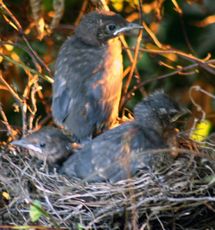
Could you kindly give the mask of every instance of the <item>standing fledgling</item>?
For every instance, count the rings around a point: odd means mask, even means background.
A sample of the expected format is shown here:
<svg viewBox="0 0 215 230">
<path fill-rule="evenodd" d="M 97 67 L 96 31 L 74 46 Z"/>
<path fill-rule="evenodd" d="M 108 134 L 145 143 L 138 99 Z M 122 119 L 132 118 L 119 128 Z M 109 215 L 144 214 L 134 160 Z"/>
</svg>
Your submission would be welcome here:
<svg viewBox="0 0 215 230">
<path fill-rule="evenodd" d="M 133 121 L 125 123 L 113 129 L 109 130 L 98 136 L 91 141 L 83 145 L 82 149 L 68 158 L 63 164 L 60 172 L 71 178 L 76 177 L 84 180 L 88 182 L 100 182 L 105 181 L 114 182 L 131 177 L 143 168 L 153 169 L 158 167 L 164 163 L 168 164 L 168 159 L 172 159 L 169 153 L 165 153 L 161 150 L 168 147 L 165 131 L 174 129 L 174 125 L 172 124 L 178 117 L 184 113 L 184 110 L 175 102 L 172 99 L 162 92 L 156 92 L 145 99 L 136 106 L 134 110 L 135 119 Z M 153 153 L 154 150 L 159 152 Z"/>
<path fill-rule="evenodd" d="M 52 111 L 55 122 L 62 126 L 70 132 L 70 134 L 74 134 L 79 141 L 92 137 L 104 130 L 109 128 L 115 121 L 118 116 L 118 110 L 122 87 L 122 74 L 123 68 L 122 63 L 121 44 L 117 36 L 128 31 L 135 29 L 141 29 L 142 26 L 128 22 L 119 15 L 108 11 L 96 11 L 88 14 L 84 17 L 75 31 L 75 34 L 67 39 L 64 43 L 60 51 L 57 59 L 54 79 L 53 90 Z"/>
<path fill-rule="evenodd" d="M 56 164 L 60 164 L 72 154 L 73 152 L 72 144 L 72 140 L 63 134 L 60 129 L 48 126 L 49 127 L 44 127 L 41 129 L 18 140 L 11 142 L 11 144 L 22 147 L 28 150 L 31 156 L 35 157 L 40 160 L 45 161 L 49 164 L 51 165 Z"/>
</svg>

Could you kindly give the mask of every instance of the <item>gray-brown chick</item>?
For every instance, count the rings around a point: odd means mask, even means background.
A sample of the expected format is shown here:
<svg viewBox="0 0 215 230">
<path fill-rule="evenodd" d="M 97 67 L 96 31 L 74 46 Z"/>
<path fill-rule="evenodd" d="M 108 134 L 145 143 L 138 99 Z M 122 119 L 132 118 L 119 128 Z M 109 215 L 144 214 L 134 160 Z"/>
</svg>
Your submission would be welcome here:
<svg viewBox="0 0 215 230">
<path fill-rule="evenodd" d="M 73 149 L 71 145 L 72 141 L 71 139 L 62 133 L 60 129 L 48 126 L 49 127 L 44 127 L 41 129 L 27 136 L 15 141 L 11 142 L 11 144 L 25 148 L 29 150 L 30 155 L 48 163 L 49 164 L 53 165 L 54 164 L 60 164 L 66 159 L 73 153 Z"/>
<path fill-rule="evenodd" d="M 55 122 L 62 126 L 77 137 L 77 139 L 81 141 L 92 137 L 104 130 L 109 128 L 115 121 L 118 116 L 118 110 L 122 87 L 122 73 L 123 69 L 122 60 L 122 51 L 121 44 L 117 36 L 130 30 L 143 28 L 137 24 L 129 23 L 119 15 L 109 11 L 97 11 L 86 14 L 75 31 L 75 34 L 67 39 L 64 43 L 59 53 L 56 64 L 53 88 L 52 111 Z"/>
<path fill-rule="evenodd" d="M 91 141 L 83 145 L 82 149 L 70 157 L 64 163 L 61 169 L 61 172 L 69 177 L 76 177 L 89 182 L 100 182 L 104 181 L 115 182 L 132 176 L 140 170 L 144 168 L 152 169 L 164 163 L 168 163 L 167 159 L 172 160 L 172 158 L 169 153 L 165 153 L 161 150 L 164 148 L 168 148 L 168 145 L 164 135 L 165 130 L 171 130 L 175 127 L 172 123 L 185 111 L 181 107 L 163 92 L 156 92 L 145 99 L 136 106 L 134 110 L 135 119 L 132 121 L 121 125 L 111 130 L 105 132 Z M 153 151 L 160 150 L 159 153 L 153 153 Z"/>
</svg>

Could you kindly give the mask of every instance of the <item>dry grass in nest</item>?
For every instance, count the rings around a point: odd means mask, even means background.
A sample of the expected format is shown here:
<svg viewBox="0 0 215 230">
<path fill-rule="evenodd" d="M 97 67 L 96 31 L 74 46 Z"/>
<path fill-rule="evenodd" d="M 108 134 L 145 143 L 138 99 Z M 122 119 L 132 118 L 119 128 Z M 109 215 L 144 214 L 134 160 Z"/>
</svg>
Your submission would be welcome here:
<svg viewBox="0 0 215 230">
<path fill-rule="evenodd" d="M 25 155 L 11 152 L 2 147 L 1 152 L 1 169 L 0 182 L 2 191 L 9 193 L 11 197 L 7 202 L 0 200 L 0 215 L 2 224 L 27 225 L 32 225 L 29 215 L 29 208 L 34 200 L 40 200 L 43 209 L 49 214 L 40 218 L 36 225 L 41 225 L 75 229 L 96 229 L 133 229 L 137 227 L 140 229 L 204 229 L 215 226 L 215 191 L 215 165 L 213 160 L 201 156 L 196 156 L 191 151 L 179 150 L 182 152 L 172 164 L 166 164 L 166 166 L 154 172 L 145 172 L 141 176 L 119 182 L 115 184 L 103 183 L 97 183 L 89 184 L 76 180 L 68 180 L 54 171 L 50 172 L 47 168 L 41 170 L 32 158 L 29 158 Z M 197 150 L 204 156 L 212 156 L 215 152 L 212 145 L 205 145 Z"/>
</svg>

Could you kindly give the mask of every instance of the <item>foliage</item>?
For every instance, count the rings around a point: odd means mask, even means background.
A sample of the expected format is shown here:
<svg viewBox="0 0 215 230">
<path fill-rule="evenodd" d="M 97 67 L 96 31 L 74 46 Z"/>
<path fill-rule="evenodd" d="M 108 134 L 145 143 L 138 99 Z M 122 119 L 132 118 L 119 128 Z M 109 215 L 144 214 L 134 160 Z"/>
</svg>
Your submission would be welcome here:
<svg viewBox="0 0 215 230">
<path fill-rule="evenodd" d="M 181 102 L 191 109 L 192 115 L 183 125 L 186 130 L 191 131 L 190 137 L 197 141 L 203 141 L 208 135 L 214 131 L 215 123 L 214 109 L 215 61 L 215 5 L 213 0 L 148 0 L 144 1 L 138 0 L 110 0 L 106 6 L 105 1 L 52 0 L 20 0 L 6 1 L 0 0 L 0 130 L 0 140 L 9 142 L 21 134 L 48 124 L 53 124 L 50 107 L 52 94 L 51 90 L 53 81 L 54 65 L 59 49 L 66 37 L 72 34 L 84 14 L 96 8 L 107 7 L 119 13 L 129 20 L 141 23 L 144 27 L 144 31 L 133 37 L 126 37 L 126 42 L 122 38 L 124 61 L 124 84 L 120 111 L 122 115 L 126 114 L 127 109 L 132 110 L 135 104 L 143 97 L 158 88 L 162 88 L 175 98 L 180 98 Z M 22 224 L 27 218 L 25 214 L 29 207 L 19 195 L 7 198 L 9 194 L 16 193 L 16 188 L 24 192 L 23 186 L 27 190 L 26 181 L 33 181 L 37 188 L 36 198 L 41 198 L 41 203 L 31 203 L 30 211 L 31 221 L 42 221 L 39 223 L 56 225 L 59 217 L 65 218 L 69 222 L 68 214 L 62 211 L 62 207 L 72 213 L 72 221 L 76 219 L 75 225 L 78 229 L 82 229 L 82 219 L 91 226 L 100 218 L 105 221 L 108 214 L 118 211 L 115 206 L 119 203 L 119 209 L 124 210 L 124 205 L 128 205 L 130 215 L 133 215 L 131 199 L 127 186 L 127 182 L 115 186 L 102 184 L 97 187 L 88 185 L 84 188 L 80 183 L 71 184 L 55 175 L 54 179 L 48 175 L 31 168 L 29 163 L 19 158 L 19 165 L 14 164 L 14 160 L 6 156 L 5 166 L 10 172 L 11 180 L 7 181 L 4 192 L 0 195 L 8 202 L 14 199 L 20 201 L 20 208 L 14 207 L 15 202 L 11 202 L 11 207 L 19 213 L 20 221 L 13 219 L 15 215 L 11 215 L 14 224 Z M 202 226 L 207 222 L 207 213 L 213 213 L 214 208 L 209 202 L 214 200 L 211 194 L 214 182 L 214 164 L 208 165 L 208 162 L 182 158 L 173 165 L 173 170 L 167 171 L 168 177 L 165 185 L 161 188 L 159 183 L 147 174 L 136 181 L 130 181 L 141 203 L 140 215 L 145 216 L 146 220 L 146 229 L 150 229 L 151 222 L 160 228 L 162 224 L 159 220 L 158 213 L 164 211 L 168 221 L 169 215 L 175 212 L 180 224 L 189 223 L 188 214 L 196 220 L 203 215 Z M 44 201 L 42 182 L 46 183 L 48 195 L 53 204 Z M 202 152 L 213 152 L 211 146 L 203 145 Z M 159 197 L 163 198 L 154 204 L 152 212 L 148 215 L 152 202 Z M 143 193 L 150 198 L 149 201 L 142 199 Z M 190 168 L 184 168 L 185 162 L 190 162 Z M 77 203 L 81 215 L 77 215 Z M 96 212 L 98 219 L 91 218 Z M 1 174 L 0 185 L 4 178 Z M 197 211 L 191 208 L 200 207 Z M 24 167 L 28 173 L 22 172 Z M 62 190 L 65 195 L 62 199 Z M 183 196 L 188 199 L 184 202 Z M 11 181 L 16 181 L 15 186 Z M 46 212 L 40 207 L 45 207 Z M 12 174 L 15 168 L 16 174 Z M 37 176 L 31 176 L 34 172 Z M 140 191 L 139 181 L 142 187 Z M 147 194 L 150 188 L 151 194 Z"/>
<path fill-rule="evenodd" d="M 41 203 L 37 200 L 36 199 L 30 207 L 30 217 L 32 221 L 33 222 L 34 222 L 38 221 L 41 216 L 43 215 L 41 211 L 42 205 L 41 207 Z"/>
</svg>

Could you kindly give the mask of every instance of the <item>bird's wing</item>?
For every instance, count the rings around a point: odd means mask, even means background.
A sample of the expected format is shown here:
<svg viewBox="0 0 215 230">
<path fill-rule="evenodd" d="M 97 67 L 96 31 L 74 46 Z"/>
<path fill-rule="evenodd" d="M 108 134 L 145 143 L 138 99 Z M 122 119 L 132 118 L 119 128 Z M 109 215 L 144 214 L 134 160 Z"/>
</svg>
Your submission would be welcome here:
<svg viewBox="0 0 215 230">
<path fill-rule="evenodd" d="M 92 175 L 88 175 L 88 180 L 96 175 L 106 180 L 113 182 L 128 178 L 136 173 L 140 168 L 149 167 L 154 164 L 158 156 L 153 154 L 151 150 L 161 149 L 166 147 L 166 146 L 163 140 L 157 132 L 149 127 L 143 128 L 133 122 L 131 122 L 106 132 L 95 139 L 92 143 L 90 151 L 91 157 L 91 162 L 93 166 L 94 171 Z"/>
<path fill-rule="evenodd" d="M 111 169 L 113 172 L 113 168 L 116 168 L 115 173 L 120 170 L 119 165 L 114 162 L 117 156 L 121 154 L 120 149 L 120 137 L 121 133 L 127 129 L 126 125 L 124 128 L 120 128 L 115 130 L 111 130 L 99 136 L 93 140 L 85 144 L 80 151 L 77 152 L 64 162 L 61 172 L 65 174 L 70 177 L 74 176 L 90 182 L 97 182 L 104 181 L 108 179 L 113 177 L 115 175 L 111 175 Z"/>
<path fill-rule="evenodd" d="M 148 127 L 146 129 L 134 124 L 134 121 L 129 123 L 125 124 L 108 131 L 97 137 L 91 141 L 85 144 L 81 150 L 72 156 L 64 163 L 63 168 L 64 172 L 69 176 L 74 176 L 89 182 L 97 182 L 106 181 L 115 182 L 132 176 L 141 168 L 150 166 L 158 159 L 151 154 L 151 150 L 154 149 L 166 147 L 163 141 L 156 131 Z"/>
<path fill-rule="evenodd" d="M 80 86 L 81 88 L 80 79 L 80 74 L 76 70 L 81 62 L 79 59 L 78 50 L 74 47 L 74 43 L 76 43 L 76 39 L 72 37 L 67 40 L 63 45 L 59 53 L 57 60 L 56 59 L 55 74 L 53 88 L 53 92 L 52 109 L 53 115 L 57 122 L 62 123 L 67 117 L 69 112 L 75 103 L 76 97 L 81 91 Z"/>
<path fill-rule="evenodd" d="M 92 129 L 92 127 L 101 115 L 102 113 L 98 101 L 101 100 L 101 92 L 98 86 L 98 90 L 92 87 L 94 82 L 101 77 L 99 73 L 103 68 L 102 63 L 103 58 L 102 55 L 102 50 L 96 50 L 85 46 L 74 38 L 71 38 L 65 42 L 60 52 L 56 62 L 55 81 L 53 87 L 53 94 L 52 109 L 53 115 L 56 121 L 61 124 L 63 123 L 69 130 L 74 130 L 75 134 L 77 129 L 81 133 Z M 81 131 L 80 123 L 84 127 Z M 98 68 L 95 72 L 95 65 Z M 96 56 L 96 60 L 92 59 Z"/>
<path fill-rule="evenodd" d="M 132 124 L 126 124 L 106 132 L 96 138 L 90 143 L 89 142 L 90 147 L 82 149 L 82 152 L 85 152 L 86 160 L 85 164 L 91 164 L 91 171 L 86 172 L 84 176 L 87 181 L 93 181 L 97 178 L 100 178 L 101 181 L 109 181 L 114 182 L 123 179 L 130 177 L 128 176 L 134 174 L 138 167 L 137 158 L 134 157 L 135 151 L 133 150 L 137 149 L 144 148 L 145 144 L 146 143 L 141 140 L 145 138 L 139 129 L 134 128 Z M 86 170 L 86 168 L 82 169 L 81 164 L 85 161 L 84 157 L 79 165 L 79 170 Z"/>
</svg>

